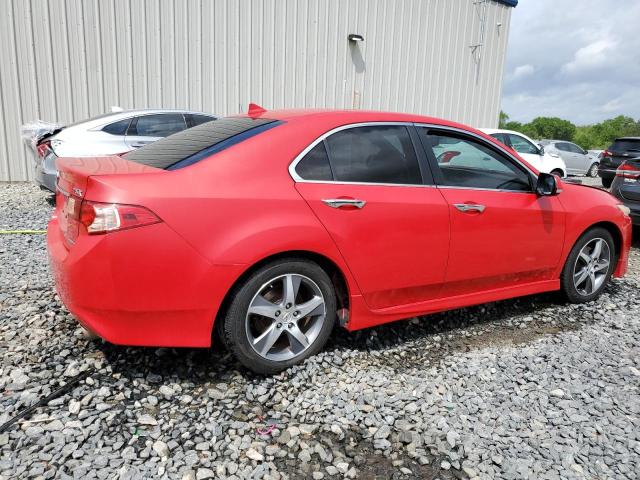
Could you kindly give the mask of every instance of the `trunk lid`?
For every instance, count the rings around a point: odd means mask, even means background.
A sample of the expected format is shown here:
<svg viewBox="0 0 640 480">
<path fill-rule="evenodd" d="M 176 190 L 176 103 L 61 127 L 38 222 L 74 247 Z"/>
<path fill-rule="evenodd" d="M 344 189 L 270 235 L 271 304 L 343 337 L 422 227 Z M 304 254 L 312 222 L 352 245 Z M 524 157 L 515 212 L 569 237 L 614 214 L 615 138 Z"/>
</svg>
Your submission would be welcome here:
<svg viewBox="0 0 640 480">
<path fill-rule="evenodd" d="M 59 226 L 68 247 L 72 246 L 78 237 L 82 210 L 82 201 L 87 193 L 88 180 L 91 176 L 160 172 L 164 170 L 129 161 L 119 156 L 106 156 L 104 157 L 85 157 L 59 158 L 56 163 L 58 171 L 58 176 L 56 192 L 56 211 Z"/>
</svg>

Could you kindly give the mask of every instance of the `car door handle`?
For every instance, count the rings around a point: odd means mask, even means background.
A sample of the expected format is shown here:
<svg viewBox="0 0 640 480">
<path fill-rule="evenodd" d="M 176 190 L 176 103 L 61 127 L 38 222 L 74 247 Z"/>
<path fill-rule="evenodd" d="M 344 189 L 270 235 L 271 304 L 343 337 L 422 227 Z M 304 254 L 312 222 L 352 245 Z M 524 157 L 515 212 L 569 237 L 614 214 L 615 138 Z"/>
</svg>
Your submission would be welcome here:
<svg viewBox="0 0 640 480">
<path fill-rule="evenodd" d="M 365 205 L 367 201 L 356 199 L 346 199 L 340 198 L 338 199 L 323 199 L 322 202 L 329 206 L 333 208 L 338 208 L 350 206 L 355 208 L 362 209 Z"/>
<path fill-rule="evenodd" d="M 134 148 L 139 148 L 149 144 L 150 142 L 139 142 L 137 143 L 132 144 L 133 149 Z"/>
<path fill-rule="evenodd" d="M 454 204 L 455 208 L 462 212 L 476 212 L 480 213 L 484 212 L 485 208 L 487 208 L 483 205 L 477 204 L 468 204 L 465 203 L 461 204 Z"/>
</svg>

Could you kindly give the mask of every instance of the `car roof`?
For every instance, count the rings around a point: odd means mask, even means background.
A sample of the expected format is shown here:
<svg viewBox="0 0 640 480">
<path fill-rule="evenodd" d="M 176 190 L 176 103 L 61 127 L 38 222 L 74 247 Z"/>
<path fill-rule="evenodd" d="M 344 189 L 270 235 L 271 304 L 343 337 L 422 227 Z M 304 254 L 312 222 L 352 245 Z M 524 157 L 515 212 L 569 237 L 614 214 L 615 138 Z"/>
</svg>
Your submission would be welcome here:
<svg viewBox="0 0 640 480">
<path fill-rule="evenodd" d="M 335 126 L 345 125 L 358 123 L 379 122 L 396 122 L 419 123 L 431 124 L 458 128 L 481 134 L 484 133 L 472 127 L 449 120 L 423 115 L 405 113 L 363 110 L 316 109 L 284 109 L 280 110 L 266 110 L 257 114 L 244 114 L 236 115 L 241 117 L 262 118 L 285 121 L 300 121 L 321 120 L 324 122 L 335 124 Z"/>
<path fill-rule="evenodd" d="M 68 125 L 66 128 L 74 128 L 79 127 L 83 129 L 89 129 L 108 124 L 120 120 L 143 115 L 154 114 L 173 113 L 192 114 L 209 116 L 215 118 L 219 116 L 209 113 L 196 111 L 176 109 L 131 109 L 107 113 L 85 120 Z"/>
</svg>

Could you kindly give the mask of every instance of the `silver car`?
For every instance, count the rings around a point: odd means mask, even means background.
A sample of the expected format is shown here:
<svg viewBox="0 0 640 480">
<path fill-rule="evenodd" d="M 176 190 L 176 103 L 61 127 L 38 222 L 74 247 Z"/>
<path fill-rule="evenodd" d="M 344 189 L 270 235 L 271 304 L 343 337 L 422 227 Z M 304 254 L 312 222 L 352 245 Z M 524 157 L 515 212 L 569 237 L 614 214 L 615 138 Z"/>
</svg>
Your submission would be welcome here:
<svg viewBox="0 0 640 480">
<path fill-rule="evenodd" d="M 88 120 L 65 126 L 37 122 L 23 126 L 22 131 L 23 138 L 36 154 L 35 163 L 35 181 L 45 188 L 55 192 L 56 177 L 57 173 L 55 163 L 57 157 L 119 155 L 140 147 L 185 129 L 217 119 L 213 115 L 205 113 L 179 110 L 129 110 L 105 114 Z"/>
<path fill-rule="evenodd" d="M 586 151 L 579 146 L 571 142 L 560 140 L 541 140 L 539 143 L 543 145 L 546 152 L 558 155 L 565 161 L 568 175 L 587 175 L 591 177 L 596 177 L 598 173 L 599 159 L 595 156 Z"/>
</svg>

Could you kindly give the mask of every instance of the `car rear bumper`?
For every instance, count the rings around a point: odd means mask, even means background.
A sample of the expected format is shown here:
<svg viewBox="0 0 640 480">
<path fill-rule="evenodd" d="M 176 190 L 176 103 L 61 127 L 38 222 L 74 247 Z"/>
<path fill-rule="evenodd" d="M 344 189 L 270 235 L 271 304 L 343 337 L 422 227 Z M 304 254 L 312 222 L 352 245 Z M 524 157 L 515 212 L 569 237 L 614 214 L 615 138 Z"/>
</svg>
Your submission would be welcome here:
<svg viewBox="0 0 640 480">
<path fill-rule="evenodd" d="M 36 183 L 42 187 L 55 193 L 56 189 L 57 171 L 55 168 L 55 160 L 57 157 L 53 154 L 50 155 L 54 158 L 48 158 L 44 160 L 37 158 L 35 166 L 35 176 L 34 176 Z"/>
<path fill-rule="evenodd" d="M 81 235 L 72 249 L 68 249 L 55 217 L 48 224 L 48 242 L 49 260 L 57 291 L 63 303 L 84 327 L 111 343 L 137 346 L 210 347 L 213 324 L 217 311 L 227 291 L 244 269 L 244 265 L 212 265 L 164 223 L 102 235 Z"/>
</svg>

